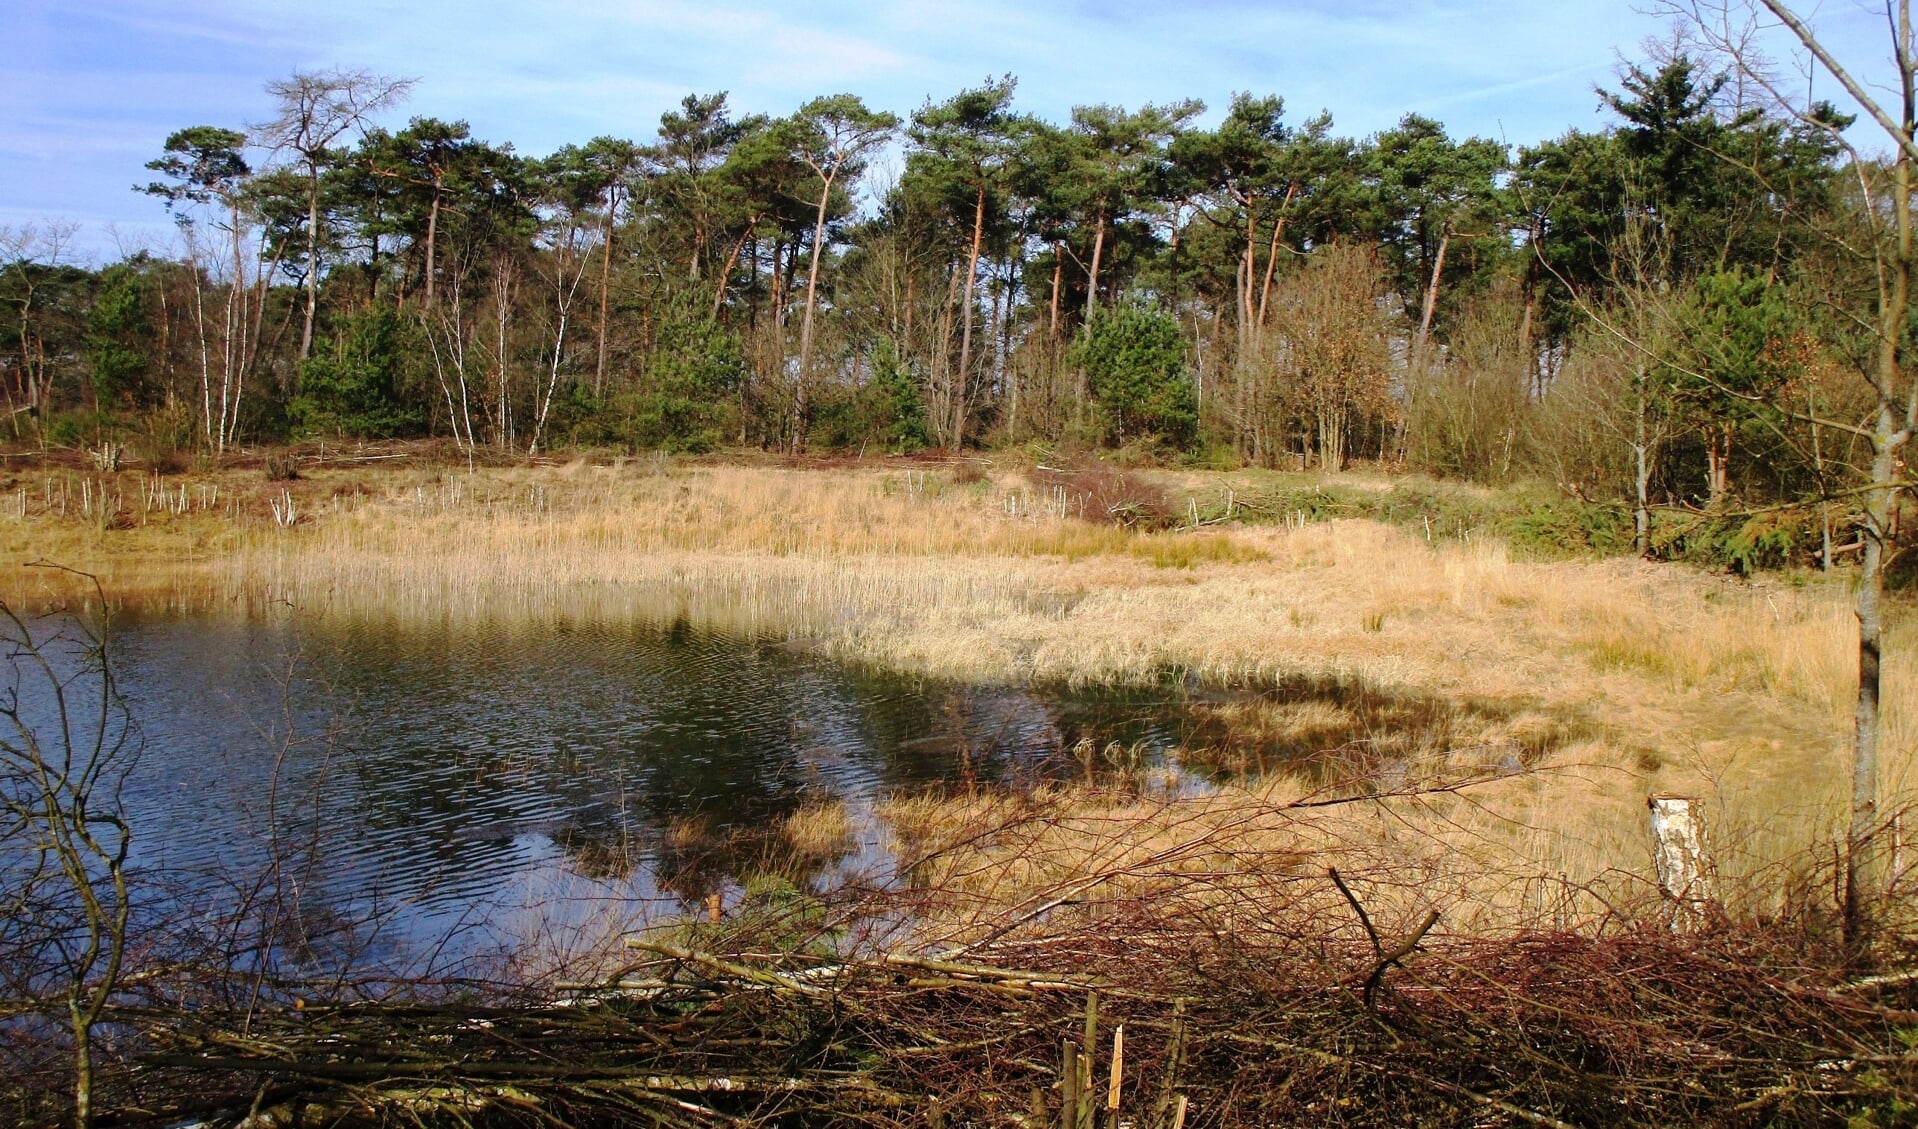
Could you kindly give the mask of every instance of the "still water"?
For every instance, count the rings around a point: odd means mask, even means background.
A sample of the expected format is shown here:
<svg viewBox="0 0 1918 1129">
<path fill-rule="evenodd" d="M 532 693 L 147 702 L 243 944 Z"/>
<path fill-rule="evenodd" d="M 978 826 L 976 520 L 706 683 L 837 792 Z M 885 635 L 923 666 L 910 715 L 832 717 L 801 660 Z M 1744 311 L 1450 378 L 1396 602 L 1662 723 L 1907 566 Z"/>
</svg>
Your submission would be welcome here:
<svg viewBox="0 0 1918 1129">
<path fill-rule="evenodd" d="M 785 640 L 706 635 L 683 624 L 529 623 L 481 625 L 325 621 L 291 615 L 262 618 L 132 617 L 117 621 L 112 644 L 141 751 L 124 793 L 136 868 L 177 903 L 216 913 L 273 877 L 316 920 L 378 922 L 378 945 L 391 952 L 504 950 L 619 907 L 671 914 L 735 895 L 766 856 L 770 828 L 805 804 L 837 800 L 853 815 L 851 840 L 815 865 L 807 881 L 885 880 L 889 858 L 871 806 L 885 794 L 948 782 L 1011 783 L 1082 771 L 1069 751 L 1083 739 L 1120 743 L 1162 759 L 1179 746 L 1182 725 L 1170 694 L 1103 695 L 932 682 L 842 665 Z"/>
</svg>

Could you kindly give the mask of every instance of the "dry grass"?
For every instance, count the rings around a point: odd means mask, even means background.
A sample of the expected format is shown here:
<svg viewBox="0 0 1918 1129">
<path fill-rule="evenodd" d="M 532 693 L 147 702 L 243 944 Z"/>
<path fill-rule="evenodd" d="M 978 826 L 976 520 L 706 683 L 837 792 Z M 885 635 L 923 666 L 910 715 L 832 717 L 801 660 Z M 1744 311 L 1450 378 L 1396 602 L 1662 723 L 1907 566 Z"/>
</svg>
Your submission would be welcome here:
<svg viewBox="0 0 1918 1129">
<path fill-rule="evenodd" d="M 1175 675 L 1249 688 L 1339 687 L 1349 700 L 1283 700 L 1218 712 L 1221 732 L 1290 732 L 1297 743 L 1354 744 L 1381 737 L 1416 702 L 1432 736 L 1392 752 L 1421 768 L 1465 750 L 1519 751 L 1530 770 L 1494 780 L 1468 794 L 1381 807 L 1303 837 L 1291 818 L 1248 849 L 1289 858 L 1336 842 L 1394 856 L 1500 921 L 1522 916 L 1529 875 L 1576 887 L 1615 872 L 1647 873 L 1643 803 L 1649 791 L 1685 791 L 1707 799 L 1728 880 L 1749 880 L 1832 834 L 1842 815 L 1856 633 L 1843 583 L 1743 582 L 1629 561 L 1515 562 L 1497 543 L 1435 545 L 1364 522 L 1148 533 L 1079 521 L 1026 478 L 1009 472 L 961 485 L 946 470 L 687 467 L 647 462 L 463 472 L 308 468 L 293 484 L 229 474 L 216 500 L 196 508 L 211 480 L 156 508 L 135 477 L 112 489 L 123 509 L 76 515 L 70 479 L 61 516 L 52 475 L 16 477 L 12 512 L 0 505 L 0 550 L 17 562 L 42 557 L 100 572 L 111 590 L 150 601 L 244 609 L 285 602 L 313 611 L 378 617 L 687 619 L 701 627 L 803 638 L 836 655 L 928 674 L 989 681 L 1140 682 Z M 1047 840 L 1004 860 L 983 846 L 969 862 L 1003 898 L 1099 868 L 1191 833 L 1264 827 L 1237 803 L 1275 811 L 1302 782 L 1277 776 L 1250 793 L 1166 803 L 1052 797 Z M 1901 607 L 1889 638 L 1885 786 L 1894 797 L 1918 790 L 1918 637 Z M 884 816 L 903 843 L 936 843 L 938 825 L 991 817 L 973 808 L 1010 799 L 896 801 Z M 28 600 L 47 580 L 9 570 L 6 595 Z M 291 528 L 276 525 L 269 508 L 284 487 L 297 512 Z M 795 834 L 832 838 L 825 812 Z M 1173 494 L 1206 489 L 1188 476 Z"/>
<path fill-rule="evenodd" d="M 856 828 L 854 819 L 843 802 L 834 800 L 809 803 L 783 818 L 778 827 L 778 835 L 796 855 L 812 858 L 834 857 L 846 851 Z"/>
</svg>

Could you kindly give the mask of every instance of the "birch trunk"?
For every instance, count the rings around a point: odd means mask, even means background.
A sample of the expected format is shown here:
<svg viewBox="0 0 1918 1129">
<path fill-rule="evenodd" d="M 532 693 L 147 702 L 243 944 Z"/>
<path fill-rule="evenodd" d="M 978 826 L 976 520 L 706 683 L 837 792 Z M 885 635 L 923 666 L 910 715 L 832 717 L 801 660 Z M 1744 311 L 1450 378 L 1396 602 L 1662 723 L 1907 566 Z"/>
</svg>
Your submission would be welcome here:
<svg viewBox="0 0 1918 1129">
<path fill-rule="evenodd" d="M 1667 901 L 1670 911 L 1668 926 L 1674 932 L 1693 932 L 1705 925 L 1713 897 L 1703 823 L 1697 802 L 1690 798 L 1662 794 L 1649 797 L 1656 878 L 1660 892 Z"/>
</svg>

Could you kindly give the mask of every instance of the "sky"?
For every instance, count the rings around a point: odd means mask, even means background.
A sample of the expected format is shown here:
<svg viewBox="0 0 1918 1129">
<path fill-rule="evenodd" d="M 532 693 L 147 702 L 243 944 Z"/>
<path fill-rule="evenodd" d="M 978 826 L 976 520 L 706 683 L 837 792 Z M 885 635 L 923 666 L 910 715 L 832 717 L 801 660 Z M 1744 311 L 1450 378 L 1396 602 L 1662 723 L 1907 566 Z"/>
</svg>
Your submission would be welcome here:
<svg viewBox="0 0 1918 1129">
<path fill-rule="evenodd" d="M 1671 20 L 1624 0 L 1066 0 L 819 0 L 811 4 L 707 0 L 327 0 L 8 0 L 0 9 L 0 228 L 78 224 L 66 254 L 98 262 L 139 246 L 162 248 L 171 234 L 160 202 L 133 192 L 169 133 L 190 125 L 244 126 L 271 116 L 264 84 L 299 71 L 348 66 L 418 80 L 410 100 L 383 120 L 395 126 L 414 114 L 469 121 L 476 136 L 534 155 L 605 134 L 650 141 L 661 115 L 688 93 L 728 90 L 735 111 L 786 114 L 817 94 L 849 92 L 902 115 L 994 75 L 1017 75 L 1019 108 L 1061 122 L 1075 105 L 1203 99 L 1217 116 L 1235 91 L 1282 95 L 1294 123 L 1329 109 L 1337 133 L 1363 138 L 1416 111 L 1444 122 L 1454 137 L 1486 136 L 1517 145 L 1609 124 L 1593 88 L 1614 87 L 1621 62 L 1645 59 L 1644 42 L 1670 37 Z M 1820 0 L 1803 6 L 1841 55 L 1868 75 L 1885 74 L 1883 19 L 1857 0 Z"/>
</svg>

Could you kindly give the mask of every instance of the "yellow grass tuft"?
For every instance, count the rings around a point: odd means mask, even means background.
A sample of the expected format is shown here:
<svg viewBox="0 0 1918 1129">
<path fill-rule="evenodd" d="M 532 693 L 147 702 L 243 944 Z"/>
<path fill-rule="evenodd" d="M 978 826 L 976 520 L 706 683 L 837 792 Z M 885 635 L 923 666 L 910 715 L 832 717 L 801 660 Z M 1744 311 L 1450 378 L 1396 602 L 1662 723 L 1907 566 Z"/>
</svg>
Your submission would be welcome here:
<svg viewBox="0 0 1918 1129">
<path fill-rule="evenodd" d="M 802 856 L 828 858 L 841 854 L 849 848 L 855 828 L 853 818 L 842 801 L 811 802 L 783 818 L 778 827 L 779 837 L 797 854 Z"/>
</svg>

